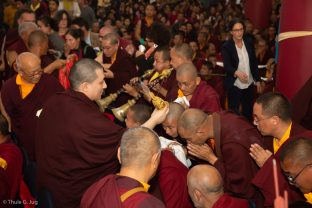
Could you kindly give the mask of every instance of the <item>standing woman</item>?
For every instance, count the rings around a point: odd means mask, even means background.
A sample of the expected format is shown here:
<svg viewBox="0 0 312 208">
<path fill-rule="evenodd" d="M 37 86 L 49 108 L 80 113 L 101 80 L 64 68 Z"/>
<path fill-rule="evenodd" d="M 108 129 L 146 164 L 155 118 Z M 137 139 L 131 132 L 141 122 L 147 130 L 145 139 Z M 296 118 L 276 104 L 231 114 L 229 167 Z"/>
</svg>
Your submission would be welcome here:
<svg viewBox="0 0 312 208">
<path fill-rule="evenodd" d="M 79 60 L 83 58 L 87 58 L 94 59 L 96 58 L 96 54 L 92 47 L 87 44 L 83 41 L 83 32 L 79 29 L 69 29 L 65 35 L 66 45 L 65 43 L 64 54 L 67 58 L 68 55 L 75 54 L 77 55 L 78 59 Z"/>
<path fill-rule="evenodd" d="M 224 62 L 224 68 L 227 74 L 224 83 L 226 90 L 227 90 L 229 111 L 230 109 L 238 114 L 241 114 L 239 110 L 240 108 L 240 103 L 242 106 L 242 115 L 246 117 L 251 120 L 252 118 L 252 110 L 254 98 L 254 88 L 256 84 L 258 94 L 263 90 L 261 89 L 260 80 L 254 46 L 252 40 L 244 38 L 244 24 L 242 20 L 237 19 L 233 19 L 229 24 L 230 31 L 232 38 L 225 42 L 222 48 L 222 54 Z"/>
<path fill-rule="evenodd" d="M 55 21 L 56 26 L 56 30 L 59 36 L 63 38 L 65 41 L 65 35 L 68 30 L 70 23 L 71 20 L 69 15 L 67 11 L 63 10 L 61 10 L 57 12 L 54 19 Z"/>
</svg>

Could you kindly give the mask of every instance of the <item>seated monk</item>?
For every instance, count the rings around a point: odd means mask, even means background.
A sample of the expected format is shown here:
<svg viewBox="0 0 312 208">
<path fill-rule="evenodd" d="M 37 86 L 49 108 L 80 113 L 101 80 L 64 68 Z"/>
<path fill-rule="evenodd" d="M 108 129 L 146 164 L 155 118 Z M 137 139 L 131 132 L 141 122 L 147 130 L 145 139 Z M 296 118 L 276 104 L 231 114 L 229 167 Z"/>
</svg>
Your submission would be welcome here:
<svg viewBox="0 0 312 208">
<path fill-rule="evenodd" d="M 95 60 L 103 65 L 107 84 L 107 89 L 105 90 L 105 94 L 108 95 L 116 92 L 122 88 L 124 84 L 129 83 L 130 79 L 137 76 L 137 71 L 136 66 L 132 58 L 127 53 L 125 50 L 120 48 L 119 36 L 115 33 L 109 33 L 104 36 L 100 36 L 100 40 L 103 51 Z M 124 93 L 118 96 L 115 102 L 115 106 L 119 106 L 127 102 L 131 97 Z"/>
<path fill-rule="evenodd" d="M 243 199 L 236 198 L 224 193 L 223 182 L 222 177 L 216 168 L 212 166 L 206 165 L 197 165 L 190 170 L 187 176 L 187 180 L 188 190 L 190 196 L 193 202 L 196 207 L 205 208 L 248 208 L 248 201 Z"/>
<path fill-rule="evenodd" d="M 261 195 L 251 184 L 251 181 L 258 171 L 258 167 L 249 155 L 248 147 L 253 143 L 261 144 L 261 136 L 255 128 L 245 119 L 230 112 L 216 112 L 211 115 L 209 115 L 198 109 L 187 109 L 182 115 L 178 122 L 178 132 L 180 136 L 188 142 L 187 146 L 188 154 L 189 154 L 214 166 L 220 173 L 223 179 L 225 192 L 233 196 L 235 196 L 253 201 L 259 207 L 263 207 Z"/>
<path fill-rule="evenodd" d="M 166 207 L 161 201 L 150 194 L 147 193 L 150 186 L 148 182 L 155 174 L 160 161 L 161 149 L 159 140 L 157 134 L 151 130 L 143 127 L 139 127 L 135 128 L 129 129 L 123 134 L 118 152 L 118 156 L 121 166 L 120 172 L 118 174 L 108 175 L 97 182 L 87 189 L 82 198 L 80 208 L 108 208 L 115 207 L 113 208 L 130 207 L 143 208 L 147 207 L 164 208 Z"/>
<path fill-rule="evenodd" d="M 191 108 L 195 108 L 203 110 L 205 112 L 217 112 L 222 110 L 219 98 L 219 96 L 216 91 L 199 77 L 198 78 L 197 70 L 192 63 L 186 63 L 178 67 L 176 71 L 177 71 L 176 78 L 178 82 L 179 89 L 178 94 L 178 98 L 175 102 L 182 103 L 187 107 Z"/>
<path fill-rule="evenodd" d="M 176 97 L 176 93 L 178 88 L 174 70 L 172 70 L 170 74 L 167 78 L 160 80 L 156 80 L 162 75 L 167 73 L 170 67 L 170 58 L 169 49 L 170 48 L 162 46 L 164 47 L 158 47 L 156 50 L 154 57 L 154 67 L 155 71 L 150 77 L 146 84 L 147 85 L 153 86 L 152 91 L 155 95 L 159 96 L 168 101 L 173 101 Z M 131 95 L 135 97 L 139 95 L 138 89 L 136 89 L 127 83 L 125 86 L 124 84 L 124 89 Z M 146 99 L 149 103 L 151 100 L 150 96 L 145 96 Z M 134 81 L 138 79 L 138 78 L 134 79 L 131 79 Z M 174 92 L 172 91 L 176 92 L 170 94 L 170 92 Z"/>
</svg>

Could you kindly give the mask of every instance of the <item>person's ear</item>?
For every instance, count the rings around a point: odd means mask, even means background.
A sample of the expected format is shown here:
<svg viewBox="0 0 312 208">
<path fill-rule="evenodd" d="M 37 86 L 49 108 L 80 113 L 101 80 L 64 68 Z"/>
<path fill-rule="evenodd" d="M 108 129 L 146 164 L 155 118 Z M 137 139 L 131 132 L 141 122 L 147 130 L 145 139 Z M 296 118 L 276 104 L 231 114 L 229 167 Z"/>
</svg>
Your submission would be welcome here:
<svg viewBox="0 0 312 208">
<path fill-rule="evenodd" d="M 120 146 L 118 147 L 117 156 L 118 160 L 121 165 L 120 154 Z"/>
<path fill-rule="evenodd" d="M 273 125 L 277 125 L 280 121 L 280 118 L 278 116 L 274 116 L 271 118 L 272 120 Z"/>
<path fill-rule="evenodd" d="M 200 83 L 201 79 L 198 75 L 196 78 L 196 85 L 197 87 Z"/>
<path fill-rule="evenodd" d="M 161 152 L 160 150 L 159 152 L 154 154 L 152 157 L 152 162 L 151 160 L 152 168 L 155 170 L 157 170 L 160 160 Z"/>
<path fill-rule="evenodd" d="M 200 202 L 202 197 L 202 196 L 201 192 L 197 189 L 195 187 L 194 192 L 194 196 L 197 202 Z"/>
<path fill-rule="evenodd" d="M 86 92 L 88 91 L 89 86 L 87 82 L 83 82 L 79 87 L 80 91 L 85 93 Z"/>
</svg>

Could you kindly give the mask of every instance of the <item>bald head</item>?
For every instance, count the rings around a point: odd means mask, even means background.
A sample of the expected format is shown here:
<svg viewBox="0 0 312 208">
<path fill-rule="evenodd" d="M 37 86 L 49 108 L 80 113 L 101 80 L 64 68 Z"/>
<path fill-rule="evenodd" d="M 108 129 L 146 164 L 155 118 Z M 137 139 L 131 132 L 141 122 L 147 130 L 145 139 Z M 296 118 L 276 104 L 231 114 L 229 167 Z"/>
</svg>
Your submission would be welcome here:
<svg viewBox="0 0 312 208">
<path fill-rule="evenodd" d="M 170 56 L 171 60 L 170 64 L 176 69 L 182 64 L 186 63 L 190 63 L 192 62 L 193 52 L 191 48 L 188 44 L 184 43 L 183 44 L 177 45 L 170 50 Z"/>
<path fill-rule="evenodd" d="M 99 32 L 101 36 L 104 36 L 110 33 L 116 33 L 117 35 L 117 31 L 115 27 L 111 26 L 105 26 L 101 28 Z"/>
<path fill-rule="evenodd" d="M 193 56 L 193 53 L 191 48 L 188 44 L 184 43 L 182 44 L 176 45 L 174 48 L 175 52 L 180 56 L 184 58 L 186 60 L 187 60 L 191 61 Z"/>
<path fill-rule="evenodd" d="M 280 157 L 281 162 L 286 161 L 288 161 L 287 160 L 292 162 L 292 164 L 297 165 L 308 164 L 312 162 L 312 141 L 311 139 L 303 138 L 299 138 L 297 139 L 292 141 L 286 144 L 284 148 L 283 148 L 281 152 Z"/>
<path fill-rule="evenodd" d="M 23 80 L 29 83 L 35 84 L 38 83 L 41 77 L 43 71 L 41 67 L 41 60 L 34 54 L 29 52 L 25 52 L 18 55 L 18 56 L 16 60 L 16 67 L 18 72 Z"/>
<path fill-rule="evenodd" d="M 32 32 L 29 37 L 28 42 L 28 47 L 31 48 L 35 46 L 46 44 L 48 43 L 48 36 L 46 34 L 39 30 L 36 30 Z"/>
<path fill-rule="evenodd" d="M 150 164 L 152 158 L 155 154 L 159 153 L 161 149 L 160 144 L 159 138 L 155 132 L 147 128 L 143 127 L 133 128 L 129 129 L 123 134 L 120 146 L 120 160 L 122 168 L 126 167 L 131 168 L 136 168 L 140 169 Z"/>
<path fill-rule="evenodd" d="M 180 117 L 184 111 L 185 110 L 183 106 L 177 103 L 170 103 L 169 106 L 169 112 L 166 117 L 166 118 L 162 124 L 163 127 L 166 132 L 166 134 L 174 138 L 178 137 L 177 124 Z"/>
<path fill-rule="evenodd" d="M 223 181 L 221 176 L 217 169 L 212 166 L 208 165 L 197 165 L 190 170 L 187 176 L 187 183 L 190 194 L 195 188 L 204 194 L 223 194 Z"/>
<path fill-rule="evenodd" d="M 38 68 L 40 66 L 40 62 L 41 62 L 39 58 L 34 54 L 29 52 L 24 52 L 20 54 L 19 54 L 16 60 L 16 65 L 18 70 L 21 70 L 26 71 L 27 74 L 29 68 Z"/>
<path fill-rule="evenodd" d="M 172 101 L 169 105 L 169 111 L 167 115 L 166 119 L 173 119 L 177 121 L 178 121 L 180 117 L 185 110 L 185 109 L 181 104 L 173 102 Z"/>
<path fill-rule="evenodd" d="M 180 76 L 186 76 L 192 79 L 196 79 L 196 77 L 198 77 L 197 69 L 196 68 L 193 63 L 185 63 L 181 65 L 176 69 L 177 71 L 176 75 L 177 77 Z"/>
<path fill-rule="evenodd" d="M 178 122 L 178 130 L 179 132 L 184 129 L 187 129 L 188 131 L 195 132 L 197 128 L 201 126 L 207 117 L 207 114 L 201 110 L 197 109 L 188 109 L 184 111 L 180 118 Z"/>
</svg>

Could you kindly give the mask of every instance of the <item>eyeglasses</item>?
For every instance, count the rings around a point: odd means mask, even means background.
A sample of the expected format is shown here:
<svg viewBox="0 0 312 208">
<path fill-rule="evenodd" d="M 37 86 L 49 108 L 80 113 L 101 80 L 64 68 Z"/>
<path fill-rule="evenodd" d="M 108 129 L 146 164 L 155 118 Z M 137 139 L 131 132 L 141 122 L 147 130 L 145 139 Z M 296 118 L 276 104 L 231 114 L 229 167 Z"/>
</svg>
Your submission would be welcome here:
<svg viewBox="0 0 312 208">
<path fill-rule="evenodd" d="M 235 29 L 231 31 L 236 33 L 240 32 L 243 32 L 245 30 L 242 28 L 238 29 Z"/>
<path fill-rule="evenodd" d="M 274 116 L 269 116 L 271 117 L 263 118 L 264 119 L 259 119 L 255 117 L 253 119 L 253 124 L 257 126 L 258 124 L 259 126 L 259 122 L 265 120 L 272 118 Z"/>
<path fill-rule="evenodd" d="M 31 72 L 33 73 L 28 73 L 23 70 L 20 68 L 19 70 L 25 75 L 30 78 L 34 78 L 34 77 L 42 75 L 43 71 L 41 68 L 41 66 L 38 70 Z"/>
<path fill-rule="evenodd" d="M 308 167 L 312 166 L 312 163 L 306 165 L 294 176 L 292 176 L 286 175 L 287 178 L 289 183 L 292 185 L 296 185 L 296 180 L 299 175 Z"/>
</svg>

